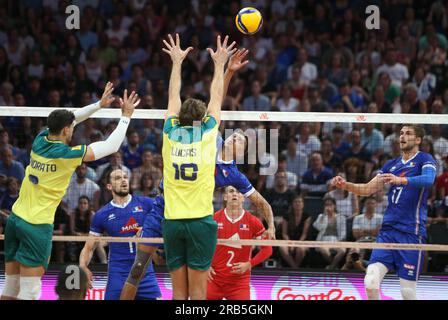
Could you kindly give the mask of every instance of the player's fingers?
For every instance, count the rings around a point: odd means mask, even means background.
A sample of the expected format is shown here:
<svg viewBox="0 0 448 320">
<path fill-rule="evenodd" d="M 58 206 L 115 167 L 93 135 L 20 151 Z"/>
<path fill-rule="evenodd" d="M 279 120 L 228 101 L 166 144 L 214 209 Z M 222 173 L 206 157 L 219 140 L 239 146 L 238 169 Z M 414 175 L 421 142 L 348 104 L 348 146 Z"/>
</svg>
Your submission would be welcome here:
<svg viewBox="0 0 448 320">
<path fill-rule="evenodd" d="M 189 47 L 185 50 L 186 54 L 187 54 L 194 49 L 193 47 Z"/>
<path fill-rule="evenodd" d="M 175 43 L 173 38 L 170 33 L 169 35 L 168 33 L 168 37 L 171 45 L 173 48 L 175 45 Z"/>
<path fill-rule="evenodd" d="M 171 45 L 169 45 L 169 44 L 164 38 L 163 42 L 168 49 L 172 49 Z"/>
<path fill-rule="evenodd" d="M 134 104 L 134 105 L 136 108 L 139 104 L 140 106 L 141 99 L 137 99 L 139 100 L 135 103 Z"/>
<path fill-rule="evenodd" d="M 228 36 L 225 36 L 224 40 L 222 44 L 222 47 L 225 48 L 227 47 L 228 40 Z"/>
<path fill-rule="evenodd" d="M 249 60 L 245 60 L 245 61 L 241 63 L 241 67 L 243 67 L 249 63 Z"/>
<path fill-rule="evenodd" d="M 207 48 L 207 50 L 212 57 L 213 57 L 214 53 L 214 52 L 211 48 Z"/>
<path fill-rule="evenodd" d="M 217 37 L 217 50 L 221 49 L 221 37 L 219 34 Z"/>
<path fill-rule="evenodd" d="M 242 60 L 243 59 L 248 55 L 249 51 L 248 49 L 243 49 L 240 55 L 240 59 Z"/>
<path fill-rule="evenodd" d="M 180 48 L 180 38 L 178 33 L 176 33 L 176 46 L 179 46 Z"/>
<path fill-rule="evenodd" d="M 128 100 L 127 89 L 125 89 L 124 92 L 123 101 L 127 101 Z"/>
<path fill-rule="evenodd" d="M 121 98 L 119 98 L 119 102 L 121 107 L 125 106 L 124 105 L 123 99 Z"/>
<path fill-rule="evenodd" d="M 229 51 L 229 55 L 233 55 L 236 51 L 236 49 L 232 49 L 234 50 Z"/>
<path fill-rule="evenodd" d="M 230 45 L 231 46 L 227 47 L 227 50 L 231 50 L 235 47 L 236 43 L 234 40 Z"/>
<path fill-rule="evenodd" d="M 169 54 L 171 53 L 172 52 L 164 48 L 161 49 L 168 54 Z"/>
</svg>

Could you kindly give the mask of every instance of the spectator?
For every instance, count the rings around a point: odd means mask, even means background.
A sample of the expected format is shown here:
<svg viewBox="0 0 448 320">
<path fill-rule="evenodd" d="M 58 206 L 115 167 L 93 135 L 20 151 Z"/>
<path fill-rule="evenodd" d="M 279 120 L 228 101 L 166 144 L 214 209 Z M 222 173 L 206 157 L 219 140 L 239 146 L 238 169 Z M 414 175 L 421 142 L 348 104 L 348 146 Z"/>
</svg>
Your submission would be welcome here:
<svg viewBox="0 0 448 320">
<path fill-rule="evenodd" d="M 338 213 L 347 219 L 357 216 L 359 213 L 359 200 L 356 195 L 345 190 L 339 189 L 334 189 L 326 194 L 324 198 L 333 198 L 336 202 L 336 208 Z"/>
<path fill-rule="evenodd" d="M 151 173 L 144 173 L 141 178 L 140 183 L 138 189 L 134 190 L 133 194 L 137 196 L 142 196 L 154 198 L 155 197 L 159 194 L 159 189 L 155 184 Z"/>
<path fill-rule="evenodd" d="M 391 79 L 393 84 L 400 88 L 404 85 L 406 80 L 409 79 L 409 75 L 408 68 L 402 64 L 397 62 L 397 53 L 395 49 L 392 48 L 387 50 L 384 64 L 380 66 L 377 70 L 377 74 L 380 74 L 384 72 L 388 74 Z"/>
<path fill-rule="evenodd" d="M 243 101 L 243 109 L 246 111 L 269 111 L 271 108 L 271 104 L 269 98 L 265 95 L 261 94 L 261 86 L 259 81 L 254 81 L 251 86 L 251 96 L 246 97 Z"/>
<path fill-rule="evenodd" d="M 14 203 L 17 199 L 19 194 L 19 182 L 16 178 L 12 177 L 8 177 L 6 181 L 6 190 L 2 196 L 0 196 L 0 209 L 3 213 L 3 214 L 8 216 L 10 215 L 12 211 L 12 207 Z"/>
<path fill-rule="evenodd" d="M 75 174 L 72 178 L 69 185 L 66 193 L 63 200 L 69 212 L 73 212 L 78 205 L 78 201 L 81 196 L 85 196 L 92 200 L 94 210 L 98 210 L 99 206 L 100 188 L 95 182 L 87 178 L 87 173 L 88 169 L 87 165 L 83 163 L 76 169 Z"/>
<path fill-rule="evenodd" d="M 401 86 L 398 86 L 393 83 L 390 74 L 385 71 L 381 73 L 378 73 L 378 86 L 381 86 L 383 89 L 385 98 L 387 103 L 388 103 L 393 107 L 394 103 L 398 101 L 401 94 Z M 392 108 L 392 113 L 393 111 L 394 113 L 394 108 Z"/>
<path fill-rule="evenodd" d="M 349 74 L 348 70 L 345 66 L 344 68 L 342 57 L 339 53 L 335 53 L 332 57 L 330 66 L 327 69 L 326 68 L 324 72 L 329 81 L 337 86 L 340 86 L 345 83 L 349 80 Z"/>
<path fill-rule="evenodd" d="M 332 148 L 335 154 L 342 158 L 348 154 L 350 150 L 350 145 L 346 142 L 344 140 L 344 134 L 345 132 L 343 128 L 338 126 L 335 126 L 332 130 Z"/>
<path fill-rule="evenodd" d="M 356 90 L 352 90 L 348 82 L 344 81 L 345 82 L 340 82 L 339 89 L 339 94 L 334 97 L 333 98 L 330 103 L 333 106 L 338 103 L 342 103 L 344 107 L 344 112 L 361 112 L 364 106 L 364 101 L 362 95 L 356 92 Z"/>
<path fill-rule="evenodd" d="M 69 229 L 71 235 L 80 236 L 85 236 L 89 235 L 91 221 L 95 213 L 91 208 L 90 199 L 86 196 L 79 197 L 77 205 L 74 211 L 72 211 L 69 217 Z M 83 242 L 77 242 L 75 243 L 71 243 L 70 252 L 69 251 L 71 261 L 77 261 L 78 257 L 83 247 Z M 96 249 L 96 252 L 101 263 L 103 264 L 107 264 L 107 256 L 104 247 L 104 243 L 100 242 Z"/>
<path fill-rule="evenodd" d="M 366 212 L 353 218 L 353 224 L 352 228 L 353 236 L 357 241 L 364 241 L 375 242 L 380 229 L 382 224 L 383 216 L 376 213 L 377 202 L 375 197 L 371 196 L 366 199 L 364 204 Z"/>
<path fill-rule="evenodd" d="M 123 164 L 123 157 L 121 152 L 117 152 L 109 156 L 109 162 L 99 166 L 96 170 L 96 174 L 98 179 L 100 179 L 97 181 L 102 181 L 103 175 L 109 171 L 107 170 L 111 170 L 111 169 L 120 167 L 123 171 L 125 171 L 128 176 L 131 177 L 131 172 L 129 168 Z"/>
<path fill-rule="evenodd" d="M 337 171 L 342 165 L 342 157 L 338 154 L 333 152 L 333 147 L 331 139 L 327 138 L 323 138 L 322 141 L 321 150 L 323 162 L 324 166 L 332 170 L 336 170 Z"/>
<path fill-rule="evenodd" d="M 128 144 L 122 148 L 123 157 L 124 163 L 128 168 L 132 170 L 142 165 L 142 159 L 143 145 L 139 145 L 140 139 L 139 134 L 133 130 L 129 130 L 127 136 Z"/>
<path fill-rule="evenodd" d="M 300 129 L 299 133 L 297 136 L 298 141 L 297 146 L 297 150 L 307 155 L 308 157 L 312 152 L 316 151 L 319 151 L 321 147 L 321 143 L 319 139 L 314 135 L 310 133 L 310 124 L 305 122 L 300 124 Z"/>
<path fill-rule="evenodd" d="M 361 143 L 367 152 L 371 154 L 375 157 L 378 157 L 383 151 L 384 136 L 383 136 L 382 132 L 375 128 L 375 123 L 366 123 L 361 131 Z"/>
<path fill-rule="evenodd" d="M 330 104 L 335 98 L 338 94 L 338 88 L 335 84 L 331 83 L 327 77 L 326 73 L 323 72 L 319 72 L 318 77 L 317 83 L 319 92 L 320 92 L 323 100 Z"/>
<path fill-rule="evenodd" d="M 153 155 L 151 151 L 144 151 L 141 157 L 142 159 L 142 165 L 132 170 L 131 189 L 134 190 L 139 190 L 141 183 L 143 175 L 150 174 L 153 180 L 155 181 L 157 177 L 161 178 L 162 172 L 154 165 L 153 160 Z"/>
<path fill-rule="evenodd" d="M 80 45 L 84 52 L 88 52 L 92 46 L 97 46 L 98 44 L 98 38 L 96 33 L 92 31 L 89 30 L 88 21 L 85 20 L 87 19 L 81 19 L 80 25 L 80 29 L 77 35 Z"/>
<path fill-rule="evenodd" d="M 0 174 L 1 174 L 7 177 L 12 177 L 20 181 L 22 181 L 24 177 L 25 173 L 25 171 L 23 165 L 19 162 L 15 160 L 13 160 L 13 153 L 12 149 L 8 147 L 4 147 L 1 151 L 1 157 L 2 161 L 0 163 Z"/>
<path fill-rule="evenodd" d="M 287 184 L 289 189 L 293 191 L 298 187 L 298 178 L 296 174 L 292 172 L 287 170 L 287 158 L 285 155 L 281 154 L 278 159 L 278 168 L 277 172 L 285 172 L 287 176 Z M 274 186 L 274 176 L 272 175 L 268 175 L 266 181 L 266 188 L 271 190 Z"/>
<path fill-rule="evenodd" d="M 401 113 L 419 113 L 423 114 L 428 113 L 427 103 L 423 100 L 419 100 L 418 95 L 418 89 L 416 85 L 411 83 L 410 83 L 405 86 L 404 90 L 403 103 L 407 102 L 410 106 L 410 110 L 406 112 L 403 107 Z"/>
<path fill-rule="evenodd" d="M 431 96 L 434 92 L 436 88 L 436 76 L 426 71 L 426 69 L 422 66 L 416 68 L 413 79 L 413 83 L 418 89 L 418 100 L 423 101 L 427 101 Z"/>
<path fill-rule="evenodd" d="M 54 226 L 53 235 L 58 236 L 68 235 L 69 217 L 66 210 L 63 209 L 61 205 L 59 205 L 56 210 L 54 222 Z M 57 263 L 64 263 L 66 251 L 66 244 L 68 245 L 70 244 L 61 241 L 57 241 L 53 243 L 52 251 L 52 259 Z"/>
<path fill-rule="evenodd" d="M 330 106 L 328 102 L 324 100 L 321 99 L 321 92 L 314 86 L 310 86 L 308 89 L 308 95 L 310 100 L 311 106 L 311 111 L 316 112 L 326 112 L 330 110 Z"/>
<path fill-rule="evenodd" d="M 296 240 L 303 241 L 307 240 L 312 218 L 304 211 L 304 199 L 300 196 L 296 196 L 293 200 L 288 216 L 285 216 L 282 225 L 282 240 Z M 296 269 L 300 267 L 305 256 L 309 248 L 297 247 L 279 247 L 280 252 L 283 259 L 291 268 Z"/>
<path fill-rule="evenodd" d="M 330 169 L 324 167 L 321 153 L 317 152 L 313 152 L 310 158 L 310 170 L 306 171 L 302 178 L 302 183 L 301 185 L 302 193 L 308 196 L 322 197 L 328 190 L 328 182 L 332 179 L 333 175 Z"/>
<path fill-rule="evenodd" d="M 287 183 L 287 176 L 286 172 L 278 172 L 275 174 L 274 185 L 274 189 L 268 189 L 265 195 L 266 200 L 269 202 L 272 208 L 276 224 L 276 228 L 278 231 L 279 226 L 282 222 L 284 217 L 287 216 L 290 205 L 294 197 L 294 192 L 289 189 Z"/>
<path fill-rule="evenodd" d="M 443 137 L 442 134 L 442 125 L 438 124 L 432 124 L 430 129 L 431 135 L 427 137 L 432 141 L 434 148 L 434 152 L 442 158 L 446 158 L 448 155 L 448 140 Z"/>
<path fill-rule="evenodd" d="M 287 149 L 281 153 L 286 157 L 286 170 L 293 173 L 300 179 L 306 171 L 308 167 L 308 158 L 306 154 L 297 149 L 298 141 L 296 137 L 290 137 L 290 138 L 287 144 Z"/>
<path fill-rule="evenodd" d="M 300 77 L 300 83 L 303 85 L 308 86 L 317 79 L 318 74 L 316 65 L 308 61 L 308 56 L 307 52 L 305 48 L 301 48 L 298 52 L 297 62 L 293 65 L 288 68 L 288 79 L 292 79 L 292 72 L 295 67 L 299 67 Z"/>
<path fill-rule="evenodd" d="M 320 214 L 313 224 L 313 227 L 319 231 L 316 241 L 320 241 L 337 242 L 346 240 L 346 220 L 343 216 L 338 214 L 336 210 L 336 201 L 331 198 L 326 198 L 324 201 L 324 213 Z M 344 256 L 346 251 L 345 249 L 339 248 L 333 248 L 331 249 L 320 247 L 315 250 L 320 253 L 328 265 L 327 264 L 327 269 L 335 269 Z"/>
<path fill-rule="evenodd" d="M 281 94 L 280 99 L 277 100 L 276 107 L 277 107 L 279 111 L 286 112 L 293 112 L 298 111 L 299 105 L 299 100 L 291 96 L 292 90 L 291 86 L 287 84 L 283 84 L 281 87 Z"/>
</svg>

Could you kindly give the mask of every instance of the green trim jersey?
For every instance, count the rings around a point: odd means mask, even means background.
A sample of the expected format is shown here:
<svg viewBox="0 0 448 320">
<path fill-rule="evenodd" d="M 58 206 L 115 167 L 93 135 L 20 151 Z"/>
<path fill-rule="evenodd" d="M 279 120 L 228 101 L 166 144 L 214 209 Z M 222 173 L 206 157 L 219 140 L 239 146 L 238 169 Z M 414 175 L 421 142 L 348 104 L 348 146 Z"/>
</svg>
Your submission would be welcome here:
<svg viewBox="0 0 448 320">
<path fill-rule="evenodd" d="M 215 118 L 207 115 L 199 126 L 180 126 L 178 117 L 168 117 L 164 124 L 162 153 L 164 165 L 163 167 L 165 208 L 164 214 L 166 219 L 170 220 L 177 219 L 188 219 L 201 218 L 213 214 L 213 194 L 215 186 L 214 171 L 215 173 L 217 147 L 216 142 L 219 126 Z"/>
<path fill-rule="evenodd" d="M 21 186 L 19 196 L 12 209 L 13 213 L 29 223 L 34 224 L 53 224 L 56 209 L 60 203 L 68 187 L 71 178 L 75 170 L 82 162 L 87 149 L 87 145 L 82 145 L 70 147 L 60 141 L 52 141 L 48 140 L 48 128 L 39 134 L 34 140 L 30 156 L 30 164 L 26 167 L 25 176 Z"/>
</svg>

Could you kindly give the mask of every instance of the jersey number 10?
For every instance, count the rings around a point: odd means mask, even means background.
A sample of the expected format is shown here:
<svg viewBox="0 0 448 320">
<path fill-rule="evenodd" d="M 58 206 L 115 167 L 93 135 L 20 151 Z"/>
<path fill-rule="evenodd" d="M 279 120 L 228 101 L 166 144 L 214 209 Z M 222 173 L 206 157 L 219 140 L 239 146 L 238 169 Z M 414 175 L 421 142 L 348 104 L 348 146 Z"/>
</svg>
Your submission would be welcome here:
<svg viewBox="0 0 448 320">
<path fill-rule="evenodd" d="M 175 168 L 175 180 L 194 181 L 197 179 L 198 166 L 195 164 L 181 164 L 180 166 L 177 164 L 173 163 L 173 167 Z M 187 169 L 191 169 L 192 173 L 189 176 L 186 171 Z"/>
</svg>

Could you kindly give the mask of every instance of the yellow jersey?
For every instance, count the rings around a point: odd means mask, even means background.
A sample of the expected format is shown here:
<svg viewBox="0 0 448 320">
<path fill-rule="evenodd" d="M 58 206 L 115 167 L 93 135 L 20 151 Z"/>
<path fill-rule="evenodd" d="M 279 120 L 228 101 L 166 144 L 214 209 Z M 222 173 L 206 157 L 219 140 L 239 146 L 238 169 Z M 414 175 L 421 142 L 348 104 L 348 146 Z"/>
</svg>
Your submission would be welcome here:
<svg viewBox="0 0 448 320">
<path fill-rule="evenodd" d="M 215 186 L 214 176 L 217 150 L 216 142 L 218 131 L 218 124 L 215 118 L 207 115 L 200 126 L 180 126 L 178 117 L 170 117 L 165 120 L 163 131 L 163 145 L 162 149 L 164 186 L 165 208 L 164 215 L 167 220 L 201 218 L 213 214 L 213 194 Z"/>
<path fill-rule="evenodd" d="M 86 145 L 82 145 L 70 147 L 60 141 L 52 141 L 48 140 L 48 129 L 41 132 L 34 140 L 30 156 L 30 164 L 26 167 L 25 176 L 20 189 L 19 196 L 12 208 L 12 212 L 29 223 L 34 224 L 53 224 L 56 210 L 66 192 L 71 178 L 76 168 L 81 164 L 87 149 Z"/>
</svg>

